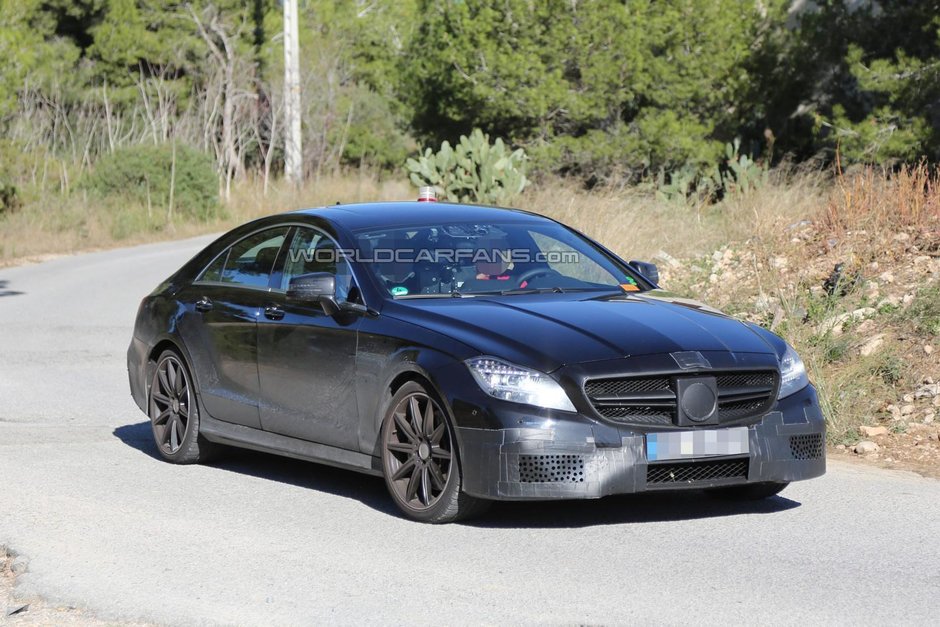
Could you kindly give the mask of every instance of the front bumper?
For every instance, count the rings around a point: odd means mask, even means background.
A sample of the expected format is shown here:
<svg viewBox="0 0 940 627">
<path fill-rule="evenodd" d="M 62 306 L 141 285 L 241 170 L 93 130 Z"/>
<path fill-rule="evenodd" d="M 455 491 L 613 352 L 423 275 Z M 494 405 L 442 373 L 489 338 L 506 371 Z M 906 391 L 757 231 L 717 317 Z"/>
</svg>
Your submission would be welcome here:
<svg viewBox="0 0 940 627">
<path fill-rule="evenodd" d="M 748 454 L 734 457 L 705 457 L 683 460 L 649 462 L 646 455 L 646 433 L 633 427 L 609 425 L 571 414 L 563 416 L 556 412 L 547 418 L 544 412 L 524 412 L 518 407 L 501 409 L 501 423 L 519 427 L 497 428 L 457 427 L 464 490 L 472 495 L 489 499 L 508 500 L 597 498 L 608 495 L 670 489 L 698 489 L 759 482 L 790 482 L 818 477 L 825 473 L 825 426 L 814 389 L 811 385 L 779 402 L 760 422 L 748 428 Z"/>
</svg>

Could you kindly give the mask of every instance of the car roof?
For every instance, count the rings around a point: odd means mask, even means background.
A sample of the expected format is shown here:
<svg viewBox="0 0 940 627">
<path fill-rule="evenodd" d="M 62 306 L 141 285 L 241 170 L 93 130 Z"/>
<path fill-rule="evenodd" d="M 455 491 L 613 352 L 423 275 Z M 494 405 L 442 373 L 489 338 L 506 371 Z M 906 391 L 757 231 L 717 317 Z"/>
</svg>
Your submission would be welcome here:
<svg viewBox="0 0 940 627">
<path fill-rule="evenodd" d="M 363 229 L 426 225 L 430 223 L 487 223 L 511 221 L 516 222 L 545 222 L 550 220 L 540 215 L 520 210 L 476 205 L 434 202 L 401 201 L 403 202 L 383 202 L 336 205 L 318 208 L 301 209 L 293 213 L 322 217 L 353 231 Z"/>
</svg>

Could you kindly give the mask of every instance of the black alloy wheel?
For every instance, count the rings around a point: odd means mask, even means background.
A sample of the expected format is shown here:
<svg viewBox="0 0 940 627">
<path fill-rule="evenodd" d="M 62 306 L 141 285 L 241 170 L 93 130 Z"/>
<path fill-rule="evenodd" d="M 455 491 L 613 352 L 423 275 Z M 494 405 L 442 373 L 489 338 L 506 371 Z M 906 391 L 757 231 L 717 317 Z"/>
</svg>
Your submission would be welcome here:
<svg viewBox="0 0 940 627">
<path fill-rule="evenodd" d="M 383 423 L 382 434 L 382 452 L 383 468 L 387 486 L 396 504 L 408 516 L 418 521 L 438 523 L 448 522 L 477 513 L 486 502 L 462 493 L 460 489 L 461 478 L 452 427 L 441 405 L 417 382 L 410 382 L 403 385 L 393 397 Z"/>
<path fill-rule="evenodd" d="M 195 390 L 188 370 L 180 357 L 175 351 L 167 350 L 162 353 L 156 364 L 151 382 L 149 397 L 149 412 L 154 440 L 159 452 L 164 459 L 177 463 L 191 463 L 205 460 L 211 444 L 199 436 L 199 416 Z"/>
</svg>

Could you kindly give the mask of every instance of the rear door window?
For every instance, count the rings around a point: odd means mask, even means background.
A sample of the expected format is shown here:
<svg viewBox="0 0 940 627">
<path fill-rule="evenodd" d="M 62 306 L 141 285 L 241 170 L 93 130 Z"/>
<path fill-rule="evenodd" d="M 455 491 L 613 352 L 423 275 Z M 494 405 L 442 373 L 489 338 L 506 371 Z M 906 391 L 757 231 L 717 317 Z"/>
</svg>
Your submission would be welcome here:
<svg viewBox="0 0 940 627">
<path fill-rule="evenodd" d="M 197 280 L 203 282 L 217 282 L 256 287 L 268 287 L 271 274 L 274 268 L 289 228 L 285 226 L 261 231 L 248 236 L 233 245 L 214 260 Z"/>
</svg>

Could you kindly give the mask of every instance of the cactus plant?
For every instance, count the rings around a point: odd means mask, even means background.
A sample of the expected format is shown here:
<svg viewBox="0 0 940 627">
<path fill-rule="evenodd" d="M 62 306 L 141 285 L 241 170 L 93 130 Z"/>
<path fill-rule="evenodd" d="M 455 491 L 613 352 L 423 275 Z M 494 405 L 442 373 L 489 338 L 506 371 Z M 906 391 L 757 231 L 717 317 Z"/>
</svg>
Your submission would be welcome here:
<svg viewBox="0 0 940 627">
<path fill-rule="evenodd" d="M 428 147 L 417 159 L 411 158 L 406 161 L 406 170 L 412 183 L 417 187 L 433 186 L 440 199 L 453 202 L 474 202 L 485 204 L 506 205 L 528 185 L 525 174 L 526 154 L 521 148 L 511 152 L 498 137 L 493 144 L 489 144 L 489 136 L 475 128 L 469 136 L 462 136 L 455 147 L 445 140 L 436 154 Z"/>
<path fill-rule="evenodd" d="M 769 171 L 766 165 L 759 164 L 745 154 L 740 154 L 740 139 L 736 138 L 733 143 L 726 144 L 726 163 L 728 171 L 723 177 L 723 184 L 726 191 L 737 190 L 745 194 L 764 185 L 767 180 Z"/>
<path fill-rule="evenodd" d="M 702 198 L 713 198 L 737 193 L 746 194 L 765 185 L 769 177 L 769 166 L 765 163 L 759 163 L 747 155 L 740 153 L 740 140 L 736 139 L 725 146 L 725 158 L 722 165 L 713 165 L 704 169 L 689 164 L 668 173 L 660 169 L 655 188 L 658 198 L 665 201 L 676 201 L 683 202 L 694 194 Z"/>
</svg>

